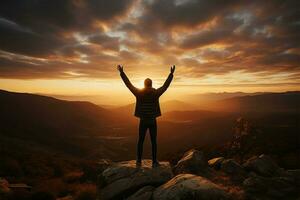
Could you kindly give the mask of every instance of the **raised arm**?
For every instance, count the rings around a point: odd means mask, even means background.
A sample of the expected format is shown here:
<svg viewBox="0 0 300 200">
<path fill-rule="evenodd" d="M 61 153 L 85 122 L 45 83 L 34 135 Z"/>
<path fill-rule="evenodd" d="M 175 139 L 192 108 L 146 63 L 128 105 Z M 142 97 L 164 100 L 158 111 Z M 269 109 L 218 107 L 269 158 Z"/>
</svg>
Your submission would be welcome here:
<svg viewBox="0 0 300 200">
<path fill-rule="evenodd" d="M 168 89 L 168 88 L 173 78 L 173 74 L 175 71 L 175 66 L 174 64 L 172 68 L 171 66 L 170 73 L 167 79 L 163 85 L 163 86 L 157 89 L 159 97 L 160 96 Z"/>
<path fill-rule="evenodd" d="M 120 75 L 123 81 L 129 90 L 135 95 L 137 94 L 138 90 L 136 87 L 134 87 L 126 75 L 123 69 L 123 66 L 119 65 L 117 66 L 119 67 L 117 67 L 120 73 Z"/>
</svg>

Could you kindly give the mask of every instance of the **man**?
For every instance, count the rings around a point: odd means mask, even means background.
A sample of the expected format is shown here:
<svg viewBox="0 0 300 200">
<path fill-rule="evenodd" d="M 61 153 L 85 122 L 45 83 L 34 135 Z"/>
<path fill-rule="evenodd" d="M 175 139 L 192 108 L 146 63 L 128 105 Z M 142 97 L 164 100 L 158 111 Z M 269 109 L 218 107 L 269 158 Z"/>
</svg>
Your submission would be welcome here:
<svg viewBox="0 0 300 200">
<path fill-rule="evenodd" d="M 144 89 L 139 89 L 133 86 L 124 72 L 123 67 L 124 66 L 118 65 L 118 69 L 121 77 L 125 84 L 131 92 L 135 95 L 136 99 L 135 116 L 140 118 L 139 129 L 139 138 L 137 146 L 137 158 L 136 162 L 137 166 L 141 166 L 143 148 L 143 144 L 147 130 L 149 129 L 151 139 L 152 149 L 152 166 L 156 167 L 160 164 L 157 160 L 157 144 L 156 140 L 157 136 L 157 125 L 156 118 L 161 116 L 159 101 L 159 97 L 166 91 L 170 84 L 173 78 L 173 74 L 175 70 L 175 64 L 171 68 L 169 76 L 161 88 L 156 89 L 152 87 L 152 80 L 148 78 L 144 81 Z"/>
</svg>

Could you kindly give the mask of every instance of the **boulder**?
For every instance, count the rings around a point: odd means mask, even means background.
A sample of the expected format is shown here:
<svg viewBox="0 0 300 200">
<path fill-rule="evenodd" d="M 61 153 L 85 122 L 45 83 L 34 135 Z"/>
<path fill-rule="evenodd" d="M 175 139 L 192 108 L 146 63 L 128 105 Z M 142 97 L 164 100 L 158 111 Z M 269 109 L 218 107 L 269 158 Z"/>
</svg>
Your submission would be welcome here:
<svg viewBox="0 0 300 200">
<path fill-rule="evenodd" d="M 221 165 L 224 160 L 225 160 L 224 157 L 219 157 L 211 159 L 208 161 L 208 165 L 213 168 L 218 170 L 219 169 L 221 168 Z"/>
<path fill-rule="evenodd" d="M 221 170 L 231 177 L 232 180 L 235 181 L 239 182 L 241 181 L 245 178 L 246 174 L 246 173 L 242 166 L 238 163 L 232 159 L 225 159 L 221 164 Z"/>
<path fill-rule="evenodd" d="M 229 198 L 225 191 L 219 186 L 215 184 L 207 179 L 203 177 L 191 174 L 179 174 L 172 179 L 166 183 L 155 189 L 153 193 L 153 200 L 190 200 L 194 199 L 209 200 L 216 200 L 227 199 Z"/>
<path fill-rule="evenodd" d="M 299 168 L 300 164 L 300 151 L 295 151 L 291 152 L 284 154 L 279 157 L 278 164 L 279 162 L 282 167 L 283 165 L 283 168 L 290 169 L 294 169 Z"/>
<path fill-rule="evenodd" d="M 295 180 L 296 184 L 300 190 L 299 186 L 300 188 L 300 169 L 295 169 L 293 170 L 287 170 L 286 172 L 288 176 L 293 178 Z"/>
<path fill-rule="evenodd" d="M 247 200 L 248 199 L 294 199 L 298 194 L 298 190 L 295 184 L 295 180 L 293 178 L 289 177 L 265 177 L 253 174 L 250 177 L 245 180 L 244 180 L 243 184 L 245 191 Z"/>
<path fill-rule="evenodd" d="M 97 172 L 100 173 L 101 173 L 106 169 L 114 163 L 110 160 L 108 159 L 100 159 L 97 163 Z"/>
<path fill-rule="evenodd" d="M 155 187 L 152 186 L 146 186 L 142 188 L 125 200 L 151 200 L 152 198 L 153 189 L 154 191 Z"/>
<path fill-rule="evenodd" d="M 164 183 L 169 180 L 173 177 L 172 170 L 169 162 L 160 162 L 160 166 L 152 168 L 152 160 L 143 160 L 142 166 L 138 167 L 135 160 L 134 160 L 115 163 L 110 166 L 99 175 L 98 180 L 98 199 L 104 200 L 113 199 L 122 199 L 126 198 L 134 193 L 141 188 L 148 185 L 158 186 Z"/>
<path fill-rule="evenodd" d="M 207 177 L 210 173 L 210 169 L 208 166 L 207 161 L 204 156 L 204 153 L 200 151 L 193 149 L 185 153 L 181 159 L 178 162 L 174 169 L 175 174 L 185 173 L 189 173 L 203 176 Z"/>
<path fill-rule="evenodd" d="M 68 196 L 57 198 L 55 199 L 57 200 L 74 200 L 74 198 L 70 195 L 66 195 Z"/>
<path fill-rule="evenodd" d="M 243 165 L 243 167 L 247 170 L 252 171 L 258 174 L 259 175 L 267 177 L 276 176 L 278 176 L 283 173 L 283 170 L 268 156 L 263 154 L 258 157 L 253 157 L 246 161 Z"/>
<path fill-rule="evenodd" d="M 0 177 L 0 198 L 1 200 L 4 199 L 8 199 L 9 194 L 11 193 L 11 189 L 9 187 L 9 182 L 5 179 Z"/>
</svg>

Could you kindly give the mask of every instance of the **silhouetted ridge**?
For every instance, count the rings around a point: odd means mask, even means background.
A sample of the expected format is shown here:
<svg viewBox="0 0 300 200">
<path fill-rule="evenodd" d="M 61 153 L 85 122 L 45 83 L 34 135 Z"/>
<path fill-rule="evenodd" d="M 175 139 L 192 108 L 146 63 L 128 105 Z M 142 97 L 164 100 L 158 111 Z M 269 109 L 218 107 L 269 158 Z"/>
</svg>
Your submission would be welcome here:
<svg viewBox="0 0 300 200">
<path fill-rule="evenodd" d="M 276 93 L 267 93 L 256 95 L 250 95 L 239 97 L 235 97 L 226 99 L 213 103 L 215 109 L 236 112 L 234 111 L 246 112 L 250 111 L 261 112 L 295 111 L 299 111 L 300 103 L 300 91 L 290 91 L 292 92 Z"/>
<path fill-rule="evenodd" d="M 0 107 L 1 111 L 0 122 L 2 129 L 1 134 L 10 134 L 27 137 L 32 135 L 45 137 L 47 135 L 59 135 L 94 134 L 98 133 L 106 127 L 109 120 L 112 124 L 113 119 L 109 111 L 89 102 L 76 102 L 60 100 L 50 97 L 32 94 L 11 92 L 0 90 Z"/>
</svg>

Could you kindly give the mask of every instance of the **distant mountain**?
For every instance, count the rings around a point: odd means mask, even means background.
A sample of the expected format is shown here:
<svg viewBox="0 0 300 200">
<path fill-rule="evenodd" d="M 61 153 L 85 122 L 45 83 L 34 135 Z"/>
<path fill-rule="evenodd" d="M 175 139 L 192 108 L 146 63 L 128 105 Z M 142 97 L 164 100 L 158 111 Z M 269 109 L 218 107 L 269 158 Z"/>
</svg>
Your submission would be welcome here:
<svg viewBox="0 0 300 200">
<path fill-rule="evenodd" d="M 101 133 L 101 130 L 105 130 L 115 120 L 109 111 L 89 102 L 75 102 L 55 99 L 55 98 L 31 94 L 10 92 L 2 90 L 0 90 L 0 109 L 1 113 L 0 118 L 1 134 L 8 135 L 13 135 L 25 137 L 40 137 L 60 135 L 60 136 L 91 135 Z"/>
<path fill-rule="evenodd" d="M 176 100 L 171 100 L 169 101 L 161 102 L 160 105 L 161 110 L 163 115 L 168 112 L 173 111 L 182 111 L 195 110 L 196 108 L 196 106 L 192 104 L 187 103 L 182 101 Z M 122 115 L 127 117 L 127 119 L 133 116 L 135 108 L 135 103 L 132 103 L 127 105 L 112 109 L 111 110 L 112 112 L 116 114 L 118 113 Z"/>
<path fill-rule="evenodd" d="M 299 112 L 300 110 L 300 91 L 290 91 L 292 92 L 276 93 L 267 93 L 255 95 L 248 95 L 239 97 L 235 97 L 222 100 L 211 103 L 210 106 L 212 109 L 221 111 L 240 112 L 286 112 L 284 111 Z"/>
<path fill-rule="evenodd" d="M 176 110 L 176 105 L 174 110 L 164 113 L 161 119 L 164 120 L 176 122 L 180 122 L 195 121 L 213 119 L 224 117 L 224 115 L 231 113 L 242 114 L 249 113 L 253 113 L 249 116 L 253 116 L 256 113 L 267 114 L 272 113 L 285 112 L 300 114 L 300 92 L 286 92 L 282 93 L 266 93 L 254 95 L 253 94 L 244 96 L 233 97 L 215 101 L 210 101 L 205 103 L 204 106 L 197 108 L 193 110 L 184 110 L 184 107 L 180 105 L 177 107 L 181 109 Z"/>
<path fill-rule="evenodd" d="M 193 103 L 198 105 L 201 104 L 209 102 L 222 100 L 235 97 L 247 96 L 251 96 L 261 94 L 265 94 L 260 92 L 254 93 L 235 92 L 221 92 L 219 93 L 210 93 L 196 94 L 185 96 L 187 97 L 183 99 L 184 101 Z"/>
<path fill-rule="evenodd" d="M 196 108 L 197 107 L 193 104 L 182 101 L 176 100 L 169 100 L 171 101 L 166 101 L 161 103 L 161 108 L 164 113 L 172 111 L 180 111 L 195 110 Z"/>
<path fill-rule="evenodd" d="M 184 111 L 171 111 L 166 113 L 162 116 L 162 120 L 164 120 L 176 122 L 185 122 L 192 121 L 197 120 L 195 121 L 206 119 L 218 117 L 223 115 L 219 114 L 221 113 L 204 110 L 188 110 L 186 111 L 182 110 Z"/>
</svg>

